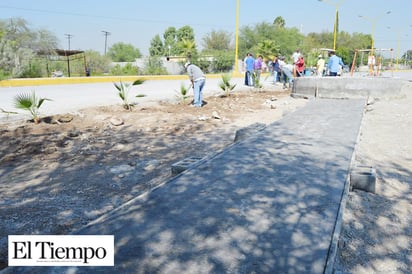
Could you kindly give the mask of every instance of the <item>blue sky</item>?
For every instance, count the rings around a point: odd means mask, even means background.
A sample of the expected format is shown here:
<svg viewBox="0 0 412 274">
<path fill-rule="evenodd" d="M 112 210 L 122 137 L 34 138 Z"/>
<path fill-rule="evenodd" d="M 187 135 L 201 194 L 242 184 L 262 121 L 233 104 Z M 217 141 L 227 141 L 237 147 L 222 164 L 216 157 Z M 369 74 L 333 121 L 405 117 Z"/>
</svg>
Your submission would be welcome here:
<svg viewBox="0 0 412 274">
<path fill-rule="evenodd" d="M 121 42 L 129 43 L 140 49 L 143 54 L 147 54 L 151 39 L 157 34 L 162 36 L 164 31 L 170 26 L 178 28 L 188 24 L 194 29 L 198 46 L 201 47 L 201 38 L 213 30 L 224 30 L 235 34 L 236 18 L 236 0 L 206 0 L 202 1 L 186 0 L 159 0 L 155 1 L 123 0 L 112 1 L 82 0 L 61 1 L 51 0 L 0 0 L 0 19 L 6 19 L 16 17 L 22 17 L 30 23 L 31 27 L 36 29 L 45 28 L 54 33 L 59 39 L 61 48 L 68 49 L 68 41 L 65 34 L 71 34 L 70 44 L 72 49 L 79 49 L 83 50 L 92 49 L 103 53 L 105 42 L 103 31 L 108 31 L 112 34 L 108 37 L 108 47 L 114 43 Z M 412 9 L 412 0 L 326 0 L 322 1 L 314 0 L 296 0 L 292 1 L 278 0 L 240 0 L 239 27 L 264 22 L 272 22 L 277 16 L 281 16 L 285 19 L 287 27 L 296 27 L 306 34 L 310 32 L 333 31 L 336 3 L 339 3 L 339 29 L 351 33 L 358 32 L 368 34 L 372 33 L 372 26 L 375 25 L 375 48 L 393 48 L 396 55 L 399 45 L 401 54 L 412 47 L 412 17 L 410 13 Z M 359 18 L 360 14 L 368 19 Z M 387 10 L 392 12 L 386 15 Z"/>
</svg>

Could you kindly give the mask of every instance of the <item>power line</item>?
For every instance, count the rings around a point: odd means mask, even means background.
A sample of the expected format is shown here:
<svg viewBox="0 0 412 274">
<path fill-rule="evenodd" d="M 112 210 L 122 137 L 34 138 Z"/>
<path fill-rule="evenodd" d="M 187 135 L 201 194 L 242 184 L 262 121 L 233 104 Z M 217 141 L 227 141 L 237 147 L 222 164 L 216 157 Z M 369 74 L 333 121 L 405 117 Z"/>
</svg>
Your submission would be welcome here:
<svg viewBox="0 0 412 274">
<path fill-rule="evenodd" d="M 86 17 L 91 18 L 99 18 L 109 20 L 126 21 L 135 22 L 139 22 L 157 24 L 180 24 L 185 25 L 186 23 L 185 22 L 169 21 L 146 19 L 127 18 L 121 17 L 106 16 L 89 14 L 76 13 L 52 10 L 34 9 L 17 7 L 0 5 L 0 8 L 7 9 L 12 9 L 32 12 L 36 12 L 52 14 L 58 14 L 70 16 Z M 222 27 L 222 25 L 202 24 L 196 23 L 192 23 L 189 25 L 193 26 L 214 27 Z"/>
</svg>

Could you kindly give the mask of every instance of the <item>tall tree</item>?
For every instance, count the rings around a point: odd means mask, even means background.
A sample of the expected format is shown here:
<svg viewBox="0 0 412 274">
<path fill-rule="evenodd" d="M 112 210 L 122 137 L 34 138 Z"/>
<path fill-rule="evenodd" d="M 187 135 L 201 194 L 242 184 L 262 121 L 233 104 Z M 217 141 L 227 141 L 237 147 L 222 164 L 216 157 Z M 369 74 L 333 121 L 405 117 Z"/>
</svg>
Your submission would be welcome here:
<svg viewBox="0 0 412 274">
<path fill-rule="evenodd" d="M 13 18 L 8 20 L 0 21 L 0 66 L 3 73 L 15 77 L 19 77 L 24 74 L 28 75 L 31 73 L 26 73 L 27 71 L 32 69 L 33 59 L 39 50 L 49 50 L 57 47 L 57 38 L 49 32 L 45 30 L 32 30 L 26 20 L 19 18 Z"/>
<path fill-rule="evenodd" d="M 171 27 L 167 28 L 163 35 L 164 41 L 164 49 L 167 50 L 167 55 L 169 56 L 178 54 L 177 53 L 176 47 L 177 39 L 177 31 L 175 27 Z"/>
<path fill-rule="evenodd" d="M 273 23 L 277 28 L 285 28 L 286 24 L 286 23 L 283 17 L 281 16 L 277 16 L 279 17 L 276 17 Z"/>
<path fill-rule="evenodd" d="M 159 35 L 156 35 L 151 41 L 151 46 L 149 51 L 151 56 L 172 55 L 178 55 L 185 54 L 190 50 L 191 55 L 197 54 L 195 41 L 194 30 L 189 26 L 184 26 L 177 30 L 173 27 L 167 28 L 163 35 L 164 41 L 161 40 Z"/>
<path fill-rule="evenodd" d="M 160 37 L 160 35 L 157 35 L 151 40 L 150 45 L 149 52 L 150 56 L 161 56 L 165 54 L 165 47 L 164 49 L 163 43 Z"/>
<path fill-rule="evenodd" d="M 141 56 L 140 50 L 134 47 L 133 45 L 124 43 L 123 42 L 119 42 L 114 44 L 110 47 L 108 51 L 108 55 L 113 61 L 118 62 L 130 62 L 135 61 L 136 58 L 140 58 Z"/>
<path fill-rule="evenodd" d="M 218 51 L 227 51 L 231 49 L 231 43 L 232 37 L 231 33 L 224 31 L 217 31 L 213 30 L 213 31 L 205 35 L 202 39 L 203 43 L 203 47 L 205 51 L 211 51 L 209 52 Z"/>
<path fill-rule="evenodd" d="M 176 35 L 178 43 L 184 39 L 194 41 L 195 39 L 194 31 L 193 28 L 187 25 L 178 29 Z"/>
<path fill-rule="evenodd" d="M 268 61 L 268 60 L 272 60 L 274 55 L 278 55 L 279 51 L 279 46 L 272 40 L 264 40 L 261 42 L 259 42 L 256 48 L 257 54 L 258 54 L 262 55 L 265 60 Z"/>
</svg>

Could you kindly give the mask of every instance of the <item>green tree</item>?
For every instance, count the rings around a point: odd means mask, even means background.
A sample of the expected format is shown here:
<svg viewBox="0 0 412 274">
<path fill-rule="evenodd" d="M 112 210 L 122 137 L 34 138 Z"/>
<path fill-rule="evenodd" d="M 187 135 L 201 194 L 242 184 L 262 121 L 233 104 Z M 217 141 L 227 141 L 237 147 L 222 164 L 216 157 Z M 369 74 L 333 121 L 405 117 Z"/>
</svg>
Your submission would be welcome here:
<svg viewBox="0 0 412 274">
<path fill-rule="evenodd" d="M 259 42 L 256 48 L 257 54 L 258 54 L 262 55 L 265 60 L 272 60 L 274 55 L 277 55 L 279 52 L 279 47 L 274 40 L 264 40 L 261 42 Z"/>
<path fill-rule="evenodd" d="M 281 16 L 277 16 L 279 17 L 276 17 L 273 23 L 274 24 L 276 28 L 285 28 L 286 24 L 284 18 Z"/>
<path fill-rule="evenodd" d="M 3 74 L 15 77 L 19 77 L 30 74 L 31 72 L 36 71 L 41 73 L 41 65 L 34 69 L 34 62 L 33 60 L 40 51 L 50 51 L 57 47 L 57 38 L 49 32 L 45 30 L 31 30 L 27 21 L 20 18 L 13 18 L 8 20 L 0 21 L 0 65 Z"/>
<path fill-rule="evenodd" d="M 114 75 L 127 75 L 131 76 L 139 74 L 138 73 L 138 68 L 130 63 L 128 63 L 123 66 L 116 64 L 111 70 L 111 74 Z"/>
<path fill-rule="evenodd" d="M 176 45 L 177 43 L 177 31 L 175 27 L 171 27 L 167 28 L 163 35 L 164 41 L 164 49 L 167 50 L 167 55 L 169 56 L 176 55 L 177 53 Z"/>
<path fill-rule="evenodd" d="M 215 30 L 207 34 L 202 38 L 204 51 L 208 52 L 219 51 L 228 51 L 232 49 L 231 43 L 232 37 L 231 33 L 224 31 L 215 31 Z"/>
<path fill-rule="evenodd" d="M 115 62 L 130 62 L 135 61 L 136 58 L 140 58 L 141 56 L 140 50 L 134 47 L 133 45 L 124 43 L 123 42 L 119 42 L 114 44 L 109 48 L 108 52 L 108 56 Z"/>
<path fill-rule="evenodd" d="M 150 56 L 163 56 L 165 53 L 165 49 L 162 41 L 159 35 L 156 35 L 151 41 L 149 51 Z"/>
<path fill-rule="evenodd" d="M 253 26 L 247 26 L 240 29 L 239 40 L 239 52 L 240 56 L 245 56 L 247 52 L 251 52 L 257 54 L 259 49 L 258 45 L 264 41 L 273 41 L 279 50 L 280 54 L 287 56 L 291 55 L 295 50 L 301 46 L 304 39 L 304 37 L 297 28 L 281 28 L 276 26 L 276 25 L 265 22 L 257 24 Z M 275 54 L 276 52 L 271 53 Z"/>
<path fill-rule="evenodd" d="M 163 66 L 162 59 L 156 56 L 154 56 L 148 58 L 145 63 L 144 75 L 167 75 L 167 71 Z"/>
<path fill-rule="evenodd" d="M 151 41 L 151 46 L 149 50 L 150 56 L 155 57 L 153 56 L 172 55 L 186 55 L 190 50 L 190 54 L 193 56 L 197 54 L 196 46 L 194 43 L 194 33 L 193 29 L 189 26 L 184 26 L 177 30 L 173 27 L 167 28 L 163 35 L 164 41 L 161 41 L 160 36 L 156 35 Z M 192 45 L 189 44 L 192 43 Z"/>
<path fill-rule="evenodd" d="M 193 53 L 196 47 L 195 41 L 183 38 L 179 43 L 179 47 L 180 47 L 181 51 L 180 53 L 184 56 L 185 56 L 190 59 L 192 57 L 192 53 Z"/>
<path fill-rule="evenodd" d="M 193 28 L 187 25 L 178 29 L 176 33 L 177 42 L 179 42 L 183 40 L 183 39 L 188 40 L 194 41 L 195 39 L 194 31 Z"/>
<path fill-rule="evenodd" d="M 110 69 L 111 59 L 107 56 L 105 56 L 96 51 L 92 50 L 86 50 L 85 53 L 87 64 L 87 66 L 90 70 L 92 75 L 101 75 L 104 73 L 108 73 Z"/>
<path fill-rule="evenodd" d="M 216 73 L 217 72 L 227 72 L 233 69 L 234 63 L 234 52 L 232 51 L 217 51 L 213 53 L 213 58 L 214 56 L 211 66 L 211 70 Z"/>
</svg>

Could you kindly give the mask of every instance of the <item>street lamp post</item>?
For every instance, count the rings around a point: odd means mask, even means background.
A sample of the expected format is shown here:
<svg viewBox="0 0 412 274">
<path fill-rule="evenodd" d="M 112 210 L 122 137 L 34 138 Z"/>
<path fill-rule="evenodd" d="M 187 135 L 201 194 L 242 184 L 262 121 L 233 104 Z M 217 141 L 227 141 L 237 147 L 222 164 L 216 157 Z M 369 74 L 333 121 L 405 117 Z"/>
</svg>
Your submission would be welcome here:
<svg viewBox="0 0 412 274">
<path fill-rule="evenodd" d="M 401 34 L 402 31 L 406 29 L 407 28 L 402 28 L 397 30 L 398 37 L 396 38 L 398 39 L 397 43 L 396 60 L 396 71 L 398 71 L 399 62 L 400 50 Z M 390 29 L 392 28 L 388 26 L 388 29 Z M 409 27 L 412 27 L 412 25 L 409 25 Z"/>
<path fill-rule="evenodd" d="M 240 75 L 239 69 L 238 54 L 238 47 L 239 40 L 238 42 L 239 30 L 239 14 L 240 4 L 240 0 L 237 0 L 236 11 L 236 24 L 235 41 L 235 66 L 234 71 L 236 75 Z"/>
<path fill-rule="evenodd" d="M 383 17 L 385 15 L 387 15 L 391 13 L 391 11 L 387 11 L 387 12 L 377 17 L 373 17 L 373 18 L 361 15 L 359 15 L 359 17 L 364 19 L 370 22 L 371 22 L 372 26 L 371 39 L 372 40 L 371 45 L 371 55 L 373 55 L 374 51 L 375 41 L 374 37 L 376 25 L 377 21 Z"/>
<path fill-rule="evenodd" d="M 320 2 L 324 2 L 329 4 L 333 4 L 335 7 L 335 19 L 334 28 L 333 41 L 334 39 L 333 45 L 333 49 L 336 50 L 337 33 L 338 29 L 337 30 L 338 20 L 338 13 L 339 5 L 344 1 L 342 0 L 336 2 L 328 0 L 317 0 Z"/>
<path fill-rule="evenodd" d="M 369 67 L 370 67 L 369 72 L 370 75 L 373 75 L 374 73 L 375 59 L 374 55 L 375 47 L 375 39 L 374 37 L 376 25 L 377 21 L 383 17 L 383 16 L 391 13 L 391 11 L 387 11 L 387 12 L 379 16 L 373 18 L 361 15 L 359 15 L 359 18 L 362 18 L 368 21 L 372 24 L 371 39 L 371 44 L 370 59 L 368 59 Z"/>
</svg>

